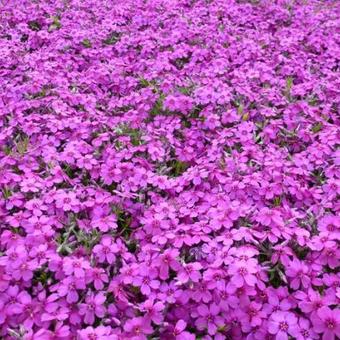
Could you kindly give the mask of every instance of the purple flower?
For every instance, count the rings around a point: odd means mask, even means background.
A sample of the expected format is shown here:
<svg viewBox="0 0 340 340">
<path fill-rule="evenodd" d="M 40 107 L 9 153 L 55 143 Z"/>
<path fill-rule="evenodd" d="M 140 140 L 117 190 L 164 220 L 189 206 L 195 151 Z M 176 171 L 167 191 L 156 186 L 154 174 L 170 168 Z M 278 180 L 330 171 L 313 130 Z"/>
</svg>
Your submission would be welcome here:
<svg viewBox="0 0 340 340">
<path fill-rule="evenodd" d="M 100 263 L 107 262 L 111 264 L 115 261 L 116 257 L 115 253 L 118 253 L 118 248 L 116 244 L 111 242 L 113 240 L 109 237 L 103 237 L 100 244 L 95 245 L 93 249 L 93 251 L 97 258 Z"/>
<path fill-rule="evenodd" d="M 90 267 L 89 263 L 85 260 L 78 258 L 66 258 L 64 262 L 63 263 L 63 269 L 66 275 L 72 275 L 72 274 L 77 278 L 81 278 L 85 277 L 86 270 L 90 268 Z"/>
<path fill-rule="evenodd" d="M 50 322 L 55 320 L 62 321 L 66 320 L 69 316 L 69 309 L 60 305 L 56 302 L 50 302 L 46 304 L 44 308 L 44 312 L 41 317 L 41 320 Z"/>
<path fill-rule="evenodd" d="M 160 278 L 164 280 L 168 278 L 169 276 L 169 270 L 170 268 L 174 270 L 174 271 L 178 271 L 180 267 L 179 262 L 175 259 L 177 258 L 179 254 L 178 250 L 174 249 L 172 250 L 168 250 L 163 253 L 165 254 L 160 255 L 156 261 L 159 267 L 160 272 L 159 274 Z"/>
<path fill-rule="evenodd" d="M 133 278 L 133 285 L 140 287 L 141 293 L 147 296 L 149 296 L 152 290 L 159 288 L 160 284 L 161 283 L 157 280 L 158 276 L 158 271 L 154 268 L 147 268 L 141 267 L 140 273 Z"/>
<path fill-rule="evenodd" d="M 153 330 L 149 322 L 142 317 L 134 317 L 126 322 L 124 328 L 124 329 L 128 334 L 131 338 L 140 339 L 142 340 L 147 339 L 146 335 L 154 333 L 153 332 Z"/>
<path fill-rule="evenodd" d="M 253 274 L 257 273 L 257 261 L 253 259 L 250 259 L 246 261 L 239 261 L 231 265 L 230 264 L 229 273 L 231 276 L 231 282 L 237 287 L 241 287 L 245 284 L 248 284 L 249 286 L 253 286 L 256 284 L 257 280 L 256 276 Z"/>
<path fill-rule="evenodd" d="M 280 339 L 284 340 L 289 338 L 289 335 L 294 336 L 298 330 L 297 319 L 294 314 L 293 314 L 289 312 L 276 312 L 271 315 L 268 325 L 268 330 L 270 334 L 276 335 L 276 339 Z"/>
<path fill-rule="evenodd" d="M 91 325 L 93 324 L 95 320 L 95 316 L 101 318 L 105 315 L 106 309 L 104 305 L 103 305 L 106 300 L 106 298 L 102 292 L 97 293 L 96 295 L 92 294 L 88 295 L 85 300 L 85 303 L 81 303 L 79 306 L 79 314 L 84 316 L 84 322 Z"/>
<path fill-rule="evenodd" d="M 77 339 L 80 340 L 91 340 L 95 339 L 106 340 L 112 339 L 114 340 L 118 339 L 118 337 L 112 334 L 110 334 L 110 327 L 100 326 L 94 328 L 91 326 L 89 326 L 85 328 L 77 331 Z"/>
<path fill-rule="evenodd" d="M 66 301 L 69 303 L 74 303 L 78 301 L 79 297 L 78 291 L 76 290 L 81 290 L 86 288 L 86 285 L 83 279 L 76 279 L 72 277 L 68 277 L 63 280 L 62 281 L 56 288 L 58 292 L 58 295 L 62 297 L 66 296 Z"/>
<path fill-rule="evenodd" d="M 339 310 L 337 309 L 332 310 L 328 307 L 324 306 L 317 311 L 312 317 L 313 328 L 316 333 L 321 333 L 323 340 L 331 340 L 335 339 L 340 336 L 340 317 Z"/>
<path fill-rule="evenodd" d="M 58 191 L 55 197 L 56 207 L 64 210 L 65 211 L 71 211 L 78 212 L 80 203 L 75 193 L 73 192 Z"/>
<path fill-rule="evenodd" d="M 206 305 L 202 304 L 197 307 L 198 318 L 195 323 L 195 324 L 199 330 L 203 330 L 207 328 L 209 334 L 212 335 L 216 334 L 217 332 L 218 327 L 222 326 L 224 322 L 222 317 L 218 315 L 220 311 L 220 309 L 217 305 L 213 304 L 211 304 L 209 308 Z"/>
<path fill-rule="evenodd" d="M 146 312 L 144 316 L 146 320 L 150 320 L 156 324 L 161 324 L 161 323 L 163 319 L 162 311 L 163 311 L 165 307 L 163 303 L 161 302 L 154 302 L 153 300 L 149 299 L 150 300 L 146 300 L 143 304 L 142 303 L 141 310 Z"/>
<path fill-rule="evenodd" d="M 286 270 L 286 275 L 289 277 L 293 278 L 290 283 L 290 285 L 294 290 L 298 289 L 301 284 L 304 288 L 308 288 L 310 285 L 309 270 L 307 266 L 302 262 L 296 259 L 294 259 L 288 264 L 288 268 Z"/>
<path fill-rule="evenodd" d="M 198 282 L 199 281 L 201 277 L 201 273 L 198 271 L 202 269 L 202 265 L 200 263 L 196 262 L 195 263 L 183 264 L 183 269 L 179 271 L 177 276 L 178 280 L 182 283 L 186 283 L 190 280 L 194 282 Z"/>
<path fill-rule="evenodd" d="M 175 326 L 172 330 L 171 332 L 173 337 L 174 336 L 176 340 L 182 340 L 180 339 L 187 340 L 191 340 L 195 339 L 195 336 L 193 334 L 189 334 L 191 333 L 185 331 L 185 329 L 187 325 L 185 321 L 183 320 L 178 320 Z"/>
</svg>

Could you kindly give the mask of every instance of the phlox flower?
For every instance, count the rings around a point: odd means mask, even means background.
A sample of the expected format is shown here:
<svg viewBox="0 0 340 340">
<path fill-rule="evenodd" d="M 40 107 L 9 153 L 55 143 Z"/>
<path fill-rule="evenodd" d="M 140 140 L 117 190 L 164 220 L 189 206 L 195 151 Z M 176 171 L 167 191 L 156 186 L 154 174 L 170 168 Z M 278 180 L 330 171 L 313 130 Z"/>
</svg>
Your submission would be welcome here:
<svg viewBox="0 0 340 340">
<path fill-rule="evenodd" d="M 103 305 L 106 299 L 106 298 L 102 292 L 97 293 L 99 294 L 91 294 L 86 297 L 85 302 L 86 303 L 81 303 L 79 306 L 79 314 L 84 316 L 84 322 L 91 325 L 93 324 L 95 320 L 95 316 L 102 318 L 105 314 L 106 309 L 104 305 Z"/>
<path fill-rule="evenodd" d="M 337 309 L 332 310 L 328 307 L 324 306 L 317 311 L 312 317 L 313 328 L 315 332 L 321 334 L 323 340 L 332 340 L 340 337 L 340 317 L 339 310 Z"/>
</svg>

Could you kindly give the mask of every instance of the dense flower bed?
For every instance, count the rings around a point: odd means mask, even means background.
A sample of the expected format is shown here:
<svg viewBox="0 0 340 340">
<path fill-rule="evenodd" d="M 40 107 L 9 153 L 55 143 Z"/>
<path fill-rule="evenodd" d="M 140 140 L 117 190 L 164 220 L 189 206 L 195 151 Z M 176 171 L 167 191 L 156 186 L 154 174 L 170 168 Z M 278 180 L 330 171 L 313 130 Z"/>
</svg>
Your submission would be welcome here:
<svg viewBox="0 0 340 340">
<path fill-rule="evenodd" d="M 340 60 L 340 1 L 270 0 L 62 0 L 47 1 L 3 0 L 0 4 L 0 243 L 0 336 L 4 339 L 136 339 L 259 339 L 333 339 L 340 336 L 339 226 L 340 162 L 339 144 Z"/>
</svg>

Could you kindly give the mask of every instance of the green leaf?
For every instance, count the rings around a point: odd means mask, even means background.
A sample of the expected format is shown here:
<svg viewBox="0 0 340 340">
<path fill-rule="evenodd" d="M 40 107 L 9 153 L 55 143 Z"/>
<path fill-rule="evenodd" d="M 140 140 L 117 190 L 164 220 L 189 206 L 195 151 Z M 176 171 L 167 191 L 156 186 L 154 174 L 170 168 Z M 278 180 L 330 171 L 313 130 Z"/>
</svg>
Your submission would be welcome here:
<svg viewBox="0 0 340 340">
<path fill-rule="evenodd" d="M 323 126 L 322 122 L 317 122 L 319 123 L 315 123 L 312 127 L 312 129 L 311 129 L 313 133 L 317 133 L 322 130 Z"/>
<path fill-rule="evenodd" d="M 36 31 L 40 31 L 41 29 L 41 27 L 38 21 L 33 20 L 28 22 L 28 26 L 31 30 Z"/>
<path fill-rule="evenodd" d="M 117 43 L 120 39 L 122 34 L 119 32 L 112 31 L 102 42 L 106 45 L 113 45 Z"/>
<path fill-rule="evenodd" d="M 82 45 L 86 48 L 91 48 L 92 46 L 92 44 L 90 40 L 86 38 L 87 39 L 82 40 Z"/>
<path fill-rule="evenodd" d="M 53 16 L 52 18 L 53 20 L 52 24 L 50 26 L 49 25 L 48 32 L 51 32 L 55 30 L 59 30 L 62 26 L 60 20 L 61 19 L 57 16 Z"/>
<path fill-rule="evenodd" d="M 294 78 L 291 76 L 290 76 L 286 78 L 286 86 L 284 92 L 284 94 L 289 101 L 293 100 L 292 99 L 291 94 L 291 90 L 293 86 L 293 82 Z"/>
</svg>

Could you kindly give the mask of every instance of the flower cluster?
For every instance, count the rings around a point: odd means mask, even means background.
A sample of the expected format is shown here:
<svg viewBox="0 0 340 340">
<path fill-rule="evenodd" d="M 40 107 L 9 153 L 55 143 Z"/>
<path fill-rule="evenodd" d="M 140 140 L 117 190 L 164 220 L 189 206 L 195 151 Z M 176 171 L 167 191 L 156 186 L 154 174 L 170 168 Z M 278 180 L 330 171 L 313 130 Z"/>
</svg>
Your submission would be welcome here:
<svg viewBox="0 0 340 340">
<path fill-rule="evenodd" d="M 0 335 L 4 339 L 40 340 L 191 339 L 243 339 L 252 340 L 275 339 L 335 339 L 340 337 L 340 296 L 339 251 L 340 225 L 339 49 L 340 2 L 315 0 L 62 0 L 49 1 L 13 0 L 0 3 Z"/>
</svg>

